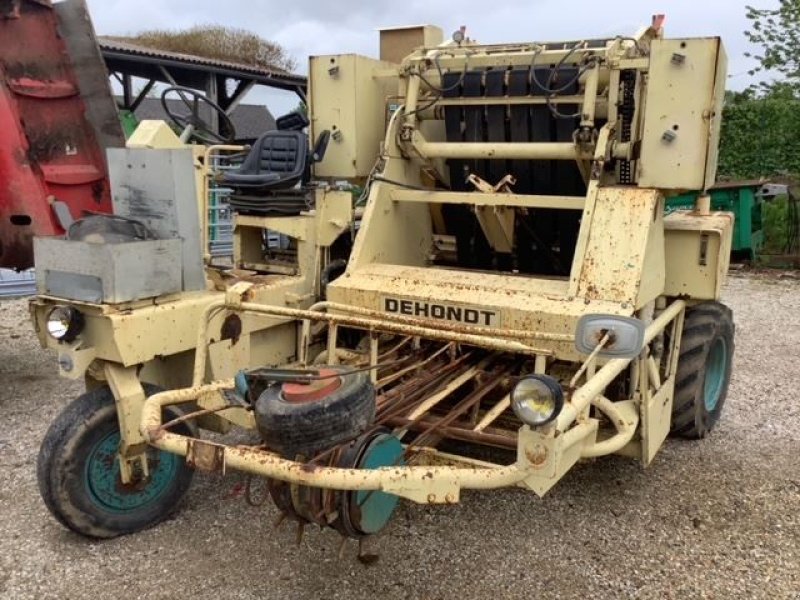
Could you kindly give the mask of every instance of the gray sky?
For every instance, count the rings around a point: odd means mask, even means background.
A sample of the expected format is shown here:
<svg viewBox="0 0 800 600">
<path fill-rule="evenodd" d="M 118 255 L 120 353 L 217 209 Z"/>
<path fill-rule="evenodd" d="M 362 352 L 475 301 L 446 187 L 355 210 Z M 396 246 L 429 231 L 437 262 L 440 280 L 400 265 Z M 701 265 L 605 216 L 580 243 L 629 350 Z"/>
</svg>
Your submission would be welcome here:
<svg viewBox="0 0 800 600">
<path fill-rule="evenodd" d="M 743 33 L 748 24 L 745 15 L 745 3 L 767 8 L 778 6 L 777 0 L 567 0 L 458 0 L 446 2 L 439 0 L 408 0 L 390 3 L 337 0 L 324 1 L 300 0 L 268 1 L 256 0 L 87 0 L 97 33 L 123 35 L 150 28 L 186 28 L 198 24 L 218 24 L 248 29 L 282 45 L 297 61 L 301 73 L 307 72 L 307 55 L 356 52 L 370 56 L 378 56 L 378 27 L 428 23 L 441 26 L 447 35 L 464 24 L 470 37 L 485 43 L 559 40 L 631 34 L 641 25 L 647 24 L 654 13 L 666 13 L 666 37 L 722 35 L 729 57 L 729 89 L 742 89 L 752 82 L 746 71 L 754 64 L 742 54 L 749 49 Z"/>
</svg>

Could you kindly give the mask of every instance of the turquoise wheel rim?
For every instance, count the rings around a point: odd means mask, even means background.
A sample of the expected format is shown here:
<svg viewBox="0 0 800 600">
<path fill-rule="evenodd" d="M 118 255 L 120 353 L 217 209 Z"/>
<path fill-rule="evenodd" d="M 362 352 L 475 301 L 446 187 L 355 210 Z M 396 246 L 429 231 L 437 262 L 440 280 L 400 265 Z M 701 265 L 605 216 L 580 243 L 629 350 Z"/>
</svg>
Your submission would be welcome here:
<svg viewBox="0 0 800 600">
<path fill-rule="evenodd" d="M 384 528 L 391 518 L 399 502 L 398 496 L 380 491 L 357 491 L 355 495 L 355 501 L 359 509 L 358 527 L 364 534 L 375 534 Z M 359 464 L 360 469 L 375 469 L 383 467 L 404 465 L 404 448 L 398 439 L 391 435 L 385 434 L 379 436 L 369 444 Z"/>
<path fill-rule="evenodd" d="M 708 412 L 712 412 L 718 405 L 722 392 L 726 376 L 727 366 L 727 344 L 724 338 L 718 337 L 713 343 L 710 349 L 706 364 L 706 369 L 704 387 L 704 401 L 705 407 Z"/>
<path fill-rule="evenodd" d="M 112 432 L 97 442 L 91 451 L 86 462 L 84 475 L 86 488 L 93 503 L 105 511 L 122 514 L 138 510 L 155 502 L 163 496 L 169 489 L 179 470 L 179 461 L 177 455 L 155 450 L 148 450 L 149 477 L 142 482 L 126 485 L 121 482 L 119 462 L 117 456 L 120 440 L 119 432 Z"/>
</svg>

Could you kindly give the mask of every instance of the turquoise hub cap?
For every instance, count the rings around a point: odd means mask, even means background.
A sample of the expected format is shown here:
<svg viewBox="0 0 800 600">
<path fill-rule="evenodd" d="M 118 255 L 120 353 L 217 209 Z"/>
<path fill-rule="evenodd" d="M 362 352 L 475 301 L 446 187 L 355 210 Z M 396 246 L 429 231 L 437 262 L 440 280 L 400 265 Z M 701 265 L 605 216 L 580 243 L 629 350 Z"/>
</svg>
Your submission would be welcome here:
<svg viewBox="0 0 800 600">
<path fill-rule="evenodd" d="M 727 344 L 724 338 L 721 337 L 716 339 L 710 349 L 706 364 L 706 368 L 704 386 L 704 402 L 706 410 L 710 413 L 717 407 L 722 391 L 726 375 L 728 353 Z"/>
<path fill-rule="evenodd" d="M 374 534 L 383 529 L 390 519 L 399 502 L 399 497 L 394 495 L 379 491 L 358 491 L 355 495 L 355 502 L 360 512 L 359 529 L 366 534 Z M 359 466 L 364 469 L 374 469 L 389 466 L 397 466 L 405 464 L 403 457 L 404 451 L 402 444 L 397 438 L 391 435 L 384 434 L 377 437 L 367 448 Z"/>
<path fill-rule="evenodd" d="M 86 462 L 84 477 L 89 496 L 96 505 L 104 510 L 116 513 L 125 513 L 139 509 L 159 499 L 169 488 L 179 469 L 179 460 L 176 455 L 159 451 L 148 451 L 149 478 L 143 482 L 127 485 L 122 484 L 120 477 L 120 468 L 117 456 L 120 440 L 119 432 L 112 432 L 96 443 Z"/>
</svg>

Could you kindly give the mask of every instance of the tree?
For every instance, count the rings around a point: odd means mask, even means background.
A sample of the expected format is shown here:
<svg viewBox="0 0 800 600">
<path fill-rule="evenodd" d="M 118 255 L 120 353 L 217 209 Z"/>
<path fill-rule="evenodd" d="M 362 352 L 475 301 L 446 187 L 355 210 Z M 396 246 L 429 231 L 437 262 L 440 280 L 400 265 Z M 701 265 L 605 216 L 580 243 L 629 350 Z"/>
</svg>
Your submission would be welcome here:
<svg viewBox="0 0 800 600">
<path fill-rule="evenodd" d="M 786 93 L 785 88 L 779 87 L 775 93 L 755 95 L 752 91 L 737 92 L 727 91 L 726 95 L 719 150 L 719 162 L 718 173 L 721 178 L 732 179 L 751 179 L 774 176 L 787 173 L 800 173 L 800 100 Z"/>
<path fill-rule="evenodd" d="M 749 74 L 773 72 L 782 77 L 781 81 L 761 82 L 758 87 L 763 92 L 775 91 L 779 86 L 781 94 L 788 91 L 797 96 L 800 91 L 800 0 L 779 0 L 779 7 L 775 9 L 761 9 L 746 5 L 746 17 L 751 23 L 751 28 L 743 33 L 751 43 L 761 47 L 760 55 L 744 54 L 758 60 L 758 66 L 751 70 Z"/>
<path fill-rule="evenodd" d="M 288 71 L 293 71 L 297 65 L 281 46 L 246 30 L 214 25 L 200 25 L 187 30 L 148 30 L 132 36 L 116 37 L 114 39 L 165 51 L 195 55 L 213 59 L 225 60 L 255 66 Z"/>
</svg>

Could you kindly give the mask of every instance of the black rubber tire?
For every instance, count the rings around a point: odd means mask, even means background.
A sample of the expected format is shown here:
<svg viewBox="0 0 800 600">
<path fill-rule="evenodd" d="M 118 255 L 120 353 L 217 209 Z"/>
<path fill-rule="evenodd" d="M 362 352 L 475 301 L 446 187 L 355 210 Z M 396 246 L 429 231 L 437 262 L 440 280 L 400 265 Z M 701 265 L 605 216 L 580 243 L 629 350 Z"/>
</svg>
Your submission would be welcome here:
<svg viewBox="0 0 800 600">
<path fill-rule="evenodd" d="M 717 302 L 706 302 L 687 309 L 685 317 L 679 356 L 672 413 L 671 435 L 689 439 L 701 439 L 711 431 L 719 419 L 722 411 L 729 387 L 734 349 L 734 337 L 735 329 L 732 312 L 727 306 Z M 705 379 L 711 349 L 720 337 L 725 341 L 727 353 L 724 378 L 718 400 L 712 411 L 707 410 L 705 402 Z"/>
<path fill-rule="evenodd" d="M 272 449 L 289 458 L 294 458 L 298 455 L 310 457 L 317 453 L 358 436 L 374 421 L 376 407 L 375 402 L 375 390 L 366 372 L 347 374 L 348 368 L 339 366 L 324 367 L 343 372 L 341 387 L 320 400 L 304 403 L 290 403 L 283 399 L 280 383 L 271 385 L 258 397 L 255 409 L 257 426 L 266 444 Z"/>
<path fill-rule="evenodd" d="M 82 535 L 92 538 L 110 538 L 143 530 L 160 522 L 173 513 L 190 486 L 194 472 L 181 460 L 174 475 L 163 492 L 143 506 L 122 512 L 107 510 L 92 499 L 85 475 L 89 458 L 99 441 L 119 429 L 116 407 L 112 391 L 107 387 L 101 387 L 83 394 L 66 407 L 50 426 L 42 442 L 37 462 L 37 479 L 41 496 L 48 509 L 62 525 Z M 173 432 L 194 436 L 194 430 L 185 423 L 174 427 Z M 145 393 L 149 396 L 162 390 L 152 385 L 144 384 Z M 165 418 L 170 419 L 181 414 L 171 409 L 164 409 Z M 158 451 L 150 449 L 156 456 Z"/>
</svg>

